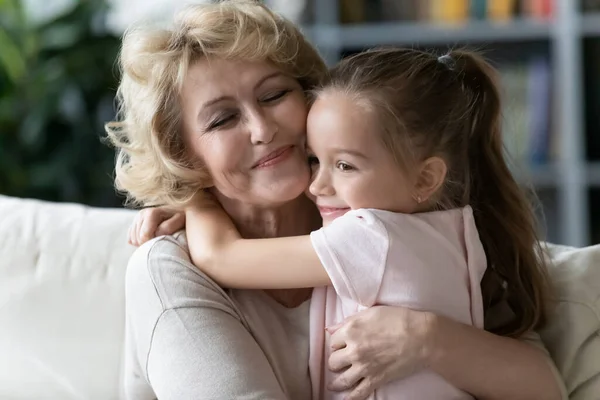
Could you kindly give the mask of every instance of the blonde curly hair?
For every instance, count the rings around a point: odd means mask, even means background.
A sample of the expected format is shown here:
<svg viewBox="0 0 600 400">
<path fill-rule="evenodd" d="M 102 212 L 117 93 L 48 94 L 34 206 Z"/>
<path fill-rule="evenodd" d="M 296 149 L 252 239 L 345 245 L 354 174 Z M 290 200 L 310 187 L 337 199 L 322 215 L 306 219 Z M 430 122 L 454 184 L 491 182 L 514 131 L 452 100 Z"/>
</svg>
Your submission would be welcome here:
<svg viewBox="0 0 600 400">
<path fill-rule="evenodd" d="M 185 205 L 197 191 L 210 185 L 210 177 L 204 167 L 187 156 L 181 128 L 180 90 L 190 64 L 203 57 L 217 57 L 225 59 L 252 61 L 264 60 L 273 64 L 297 80 L 307 92 L 317 86 L 327 74 L 327 68 L 322 59 L 301 33 L 290 21 L 273 13 L 258 1 L 242 0 L 227 0 L 216 3 L 190 6 L 177 15 L 173 29 L 169 30 L 135 27 L 125 33 L 119 60 L 121 80 L 117 93 L 119 108 L 117 120 L 105 125 L 110 143 L 117 149 L 115 183 L 117 189 L 126 193 L 130 203 L 141 206 L 162 204 L 176 207 Z"/>
</svg>

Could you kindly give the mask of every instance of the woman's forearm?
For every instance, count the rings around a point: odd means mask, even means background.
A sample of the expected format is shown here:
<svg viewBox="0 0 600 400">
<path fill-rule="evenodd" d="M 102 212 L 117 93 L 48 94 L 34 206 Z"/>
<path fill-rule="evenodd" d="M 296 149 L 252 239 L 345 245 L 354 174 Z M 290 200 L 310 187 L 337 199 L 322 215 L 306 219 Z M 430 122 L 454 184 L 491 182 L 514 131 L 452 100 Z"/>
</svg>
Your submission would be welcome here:
<svg viewBox="0 0 600 400">
<path fill-rule="evenodd" d="M 436 328 L 432 331 L 436 332 L 429 360 L 429 367 L 452 384 L 481 400 L 508 399 L 531 399 L 562 400 L 561 391 L 546 355 L 540 350 L 529 344 L 514 339 L 503 337 L 441 317 L 434 317 Z"/>
</svg>

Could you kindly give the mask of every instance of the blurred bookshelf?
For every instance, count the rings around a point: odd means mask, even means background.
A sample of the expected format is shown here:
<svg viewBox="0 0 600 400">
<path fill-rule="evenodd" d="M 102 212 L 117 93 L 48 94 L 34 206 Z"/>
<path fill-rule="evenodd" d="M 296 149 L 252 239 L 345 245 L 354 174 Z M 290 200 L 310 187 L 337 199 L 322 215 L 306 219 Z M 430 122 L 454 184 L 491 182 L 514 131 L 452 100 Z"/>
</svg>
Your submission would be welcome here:
<svg viewBox="0 0 600 400">
<path fill-rule="evenodd" d="M 375 46 L 396 45 L 435 50 L 441 54 L 448 49 L 465 45 L 482 51 L 499 70 L 505 106 L 504 121 L 505 144 L 519 181 L 534 187 L 540 198 L 543 210 L 545 238 L 553 242 L 577 246 L 600 243 L 600 211 L 591 209 L 600 197 L 600 0 L 314 0 L 306 3 L 306 11 L 298 22 L 302 23 L 304 31 L 331 66 L 346 55 Z"/>
</svg>

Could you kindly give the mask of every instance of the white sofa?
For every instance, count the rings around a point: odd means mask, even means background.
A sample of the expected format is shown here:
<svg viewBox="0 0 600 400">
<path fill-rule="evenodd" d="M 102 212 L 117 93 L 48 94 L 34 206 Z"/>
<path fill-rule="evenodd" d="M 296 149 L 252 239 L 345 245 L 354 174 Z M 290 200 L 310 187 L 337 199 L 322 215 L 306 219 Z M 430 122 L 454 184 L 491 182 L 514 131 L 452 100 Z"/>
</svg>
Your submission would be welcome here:
<svg viewBox="0 0 600 400">
<path fill-rule="evenodd" d="M 126 244 L 127 229 L 135 214 L 131 211 L 88 208 L 80 205 L 48 203 L 10 198 L 0 196 L 0 399 L 63 400 L 118 399 L 120 391 L 121 361 L 124 339 L 124 274 L 128 259 L 134 248 Z"/>
<path fill-rule="evenodd" d="M 121 376 L 124 329 L 124 274 L 128 258 L 134 249 L 126 243 L 127 229 L 134 215 L 131 211 L 111 209 L 97 209 L 71 204 L 58 204 L 0 196 L 0 399 L 104 400 L 119 399 L 121 392 Z M 565 380 L 572 400 L 600 400 L 600 247 L 573 249 L 553 246 L 551 252 L 553 261 L 552 274 L 557 290 L 558 303 L 551 323 L 542 334 Z"/>
</svg>

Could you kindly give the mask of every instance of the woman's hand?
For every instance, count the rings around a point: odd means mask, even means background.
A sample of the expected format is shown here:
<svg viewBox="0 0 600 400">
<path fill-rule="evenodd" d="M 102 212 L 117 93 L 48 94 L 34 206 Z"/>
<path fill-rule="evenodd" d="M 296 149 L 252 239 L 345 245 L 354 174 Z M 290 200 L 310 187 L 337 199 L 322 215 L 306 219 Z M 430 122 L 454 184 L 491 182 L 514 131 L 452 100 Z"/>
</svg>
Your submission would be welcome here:
<svg viewBox="0 0 600 400">
<path fill-rule="evenodd" d="M 128 239 L 128 243 L 135 246 L 139 246 L 155 237 L 165 235 L 171 235 L 185 227 L 185 213 L 165 207 L 152 207 L 139 211 L 129 229 Z"/>
<path fill-rule="evenodd" d="M 489 400 L 504 399 L 567 399 L 563 385 L 553 371 L 549 355 L 541 348 L 527 341 L 504 337 L 427 312 L 415 311 L 400 307 L 377 306 L 358 313 L 337 326 L 330 327 L 332 346 L 336 349 L 329 358 L 329 369 L 342 372 L 331 384 L 333 390 L 351 390 L 348 399 L 364 399 L 376 389 L 388 382 L 406 377 L 425 368 L 437 373 L 452 385 L 476 398 Z"/>
<path fill-rule="evenodd" d="M 340 324 L 326 329 L 331 333 L 331 345 L 334 350 L 329 359 L 328 365 L 331 370 L 337 372 L 344 371 L 328 384 L 331 390 L 338 391 L 351 390 L 347 398 L 351 400 L 365 399 L 378 388 L 391 381 L 409 376 L 427 366 L 432 346 L 434 325 L 436 317 L 430 313 L 416 311 L 400 307 L 377 306 L 365 310 L 350 317 Z"/>
</svg>

